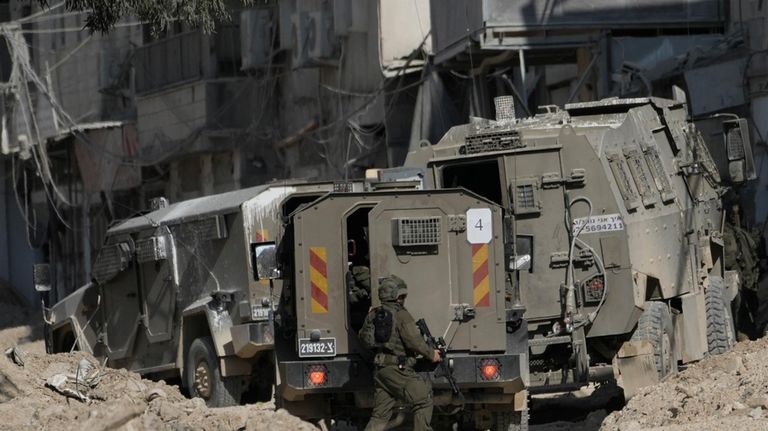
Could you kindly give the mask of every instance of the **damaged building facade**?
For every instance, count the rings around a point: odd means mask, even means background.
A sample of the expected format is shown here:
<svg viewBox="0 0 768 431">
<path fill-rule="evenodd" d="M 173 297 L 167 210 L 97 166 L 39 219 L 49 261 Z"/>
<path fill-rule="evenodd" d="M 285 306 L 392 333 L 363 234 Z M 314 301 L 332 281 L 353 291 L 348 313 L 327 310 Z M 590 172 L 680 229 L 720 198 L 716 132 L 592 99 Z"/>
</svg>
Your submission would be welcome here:
<svg viewBox="0 0 768 431">
<path fill-rule="evenodd" d="M 149 199 L 161 196 L 176 201 L 288 178 L 343 179 L 360 177 L 367 167 L 399 166 L 410 148 L 436 143 L 450 127 L 474 117 L 492 117 L 494 96 L 515 95 L 516 116 L 528 116 L 541 106 L 611 97 L 658 96 L 688 100 L 691 115 L 713 134 L 721 133 L 719 113 L 730 112 L 750 118 L 758 177 L 741 194 L 748 223 L 762 223 L 768 214 L 762 170 L 768 122 L 767 6 L 757 0 L 654 0 L 589 2 L 433 0 L 260 0 L 247 7 L 232 0 L 231 18 L 210 35 L 178 22 L 158 36 L 128 17 L 106 36 L 81 30 L 86 15 L 57 8 L 43 11 L 25 1 L 0 2 L 4 53 L 0 53 L 3 95 L 0 237 L 0 277 L 34 299 L 28 268 L 36 261 L 53 261 L 61 295 L 88 281 L 94 255 L 110 222 L 147 209 Z"/>
</svg>

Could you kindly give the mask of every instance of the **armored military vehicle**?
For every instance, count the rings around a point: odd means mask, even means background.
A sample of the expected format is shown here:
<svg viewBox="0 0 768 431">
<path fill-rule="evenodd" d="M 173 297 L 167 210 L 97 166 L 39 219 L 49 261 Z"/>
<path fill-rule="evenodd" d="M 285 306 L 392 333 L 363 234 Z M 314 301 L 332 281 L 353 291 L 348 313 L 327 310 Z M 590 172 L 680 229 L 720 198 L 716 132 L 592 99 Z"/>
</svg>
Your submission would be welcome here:
<svg viewBox="0 0 768 431">
<path fill-rule="evenodd" d="M 531 392 L 566 391 L 596 379 L 617 378 L 629 396 L 636 388 L 676 370 L 679 362 L 685 363 L 728 349 L 735 339 L 729 304 L 736 294 L 735 274 L 724 272 L 722 230 L 724 218 L 721 200 L 720 176 L 699 132 L 687 118 L 686 104 L 655 98 L 615 99 L 565 105 L 564 110 L 548 105 L 532 118 L 516 119 L 511 98 L 498 98 L 496 120 L 477 119 L 466 125 L 454 127 L 435 145 L 424 145 L 408 154 L 405 167 L 423 175 L 426 188 L 464 187 L 501 205 L 512 232 L 507 267 L 514 272 L 508 290 L 519 289 L 529 329 Z M 728 153 L 730 178 L 748 178 L 752 156 L 745 122 L 729 122 L 719 145 Z"/>
<path fill-rule="evenodd" d="M 458 418 L 477 429 L 512 430 L 527 423 L 527 327 L 512 296 L 507 295 L 503 222 L 501 207 L 467 190 L 438 190 L 426 191 L 398 189 L 409 181 L 380 182 L 372 193 L 331 193 L 292 213 L 277 255 L 278 271 L 269 268 L 274 254 L 264 249 L 267 264 L 255 263 L 265 274 L 281 274 L 283 298 L 276 313 L 277 401 L 289 411 L 306 418 L 338 418 L 364 424 L 373 401 L 372 356 L 362 345 L 357 335 L 370 305 L 378 306 L 378 280 L 393 273 L 409 284 L 407 306 L 416 319 L 423 318 L 432 334 L 443 338 L 447 346 L 446 369 L 423 368 L 424 373 L 433 381 L 436 415 L 454 421 Z M 364 304 L 361 314 L 349 300 L 347 274 L 354 266 L 366 266 L 370 272 L 372 303 Z"/>
<path fill-rule="evenodd" d="M 446 341 L 446 365 L 443 370 L 423 369 L 435 381 L 435 403 L 478 427 L 508 430 L 527 422 L 527 326 L 504 286 L 507 279 L 501 207 L 466 190 L 419 191 L 414 181 L 377 182 L 377 191 L 363 191 L 363 183 L 276 184 L 190 200 L 159 208 L 111 227 L 94 266 L 93 281 L 46 310 L 47 346 L 52 353 L 80 349 L 106 359 L 109 366 L 125 368 L 160 378 L 179 377 L 191 395 L 203 398 L 211 407 L 238 403 L 242 396 L 270 398 L 276 381 L 276 403 L 307 419 L 348 418 L 362 423 L 372 402 L 372 359 L 356 336 L 370 305 L 377 305 L 378 277 L 399 274 L 410 286 L 408 305 L 416 316 L 424 318 L 432 332 Z M 350 302 L 350 271 L 366 267 L 370 281 L 369 301 Z"/>
<path fill-rule="evenodd" d="M 162 203 L 155 210 L 124 221 L 109 229 L 93 268 L 92 281 L 46 310 L 46 346 L 51 353 L 80 349 L 107 359 L 108 366 L 132 370 L 158 378 L 179 377 L 191 395 L 203 398 L 211 407 L 237 404 L 243 394 L 270 399 L 274 380 L 272 311 L 274 300 L 280 296 L 280 283 L 254 278 L 255 268 L 252 264 L 259 244 L 272 243 L 281 235 L 282 219 L 301 205 L 314 200 L 333 189 L 333 183 L 279 183 L 184 201 L 169 206 Z"/>
</svg>

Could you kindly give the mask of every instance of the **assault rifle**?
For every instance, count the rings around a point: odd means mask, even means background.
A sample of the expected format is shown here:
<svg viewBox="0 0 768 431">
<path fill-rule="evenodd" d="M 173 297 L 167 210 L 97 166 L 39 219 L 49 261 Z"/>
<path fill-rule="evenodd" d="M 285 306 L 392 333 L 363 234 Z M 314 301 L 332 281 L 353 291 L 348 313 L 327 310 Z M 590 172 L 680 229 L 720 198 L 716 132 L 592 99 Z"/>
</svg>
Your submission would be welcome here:
<svg viewBox="0 0 768 431">
<path fill-rule="evenodd" d="M 425 338 L 429 346 L 434 349 L 439 351 L 440 356 L 443 360 L 438 364 L 441 371 L 441 375 L 436 375 L 436 377 L 445 377 L 449 384 L 453 393 L 456 394 L 460 394 L 458 386 L 453 376 L 448 363 L 445 362 L 447 347 L 443 337 L 433 337 L 424 319 L 417 320 L 416 324 L 420 332 Z"/>
</svg>

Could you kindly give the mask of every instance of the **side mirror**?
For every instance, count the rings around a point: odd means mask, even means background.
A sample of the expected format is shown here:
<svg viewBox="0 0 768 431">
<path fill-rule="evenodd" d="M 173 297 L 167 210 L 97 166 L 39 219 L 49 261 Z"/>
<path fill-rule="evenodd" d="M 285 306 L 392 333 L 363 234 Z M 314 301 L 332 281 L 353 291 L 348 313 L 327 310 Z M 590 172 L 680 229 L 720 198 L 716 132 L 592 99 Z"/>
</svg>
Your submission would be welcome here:
<svg viewBox="0 0 768 431">
<path fill-rule="evenodd" d="M 49 292 L 52 288 L 50 265 L 48 264 L 33 264 L 33 281 L 35 290 L 40 293 Z"/>
<path fill-rule="evenodd" d="M 749 134 L 748 123 L 745 119 L 736 119 L 734 120 L 728 120 L 723 122 L 723 136 L 728 162 L 728 171 L 730 179 L 733 183 L 742 183 L 746 181 L 757 179 Z"/>
<path fill-rule="evenodd" d="M 252 263 L 254 271 L 254 280 L 269 279 L 276 279 L 280 277 L 280 271 L 277 266 L 277 249 L 275 243 L 262 243 L 260 244 L 251 244 L 252 258 Z"/>
</svg>

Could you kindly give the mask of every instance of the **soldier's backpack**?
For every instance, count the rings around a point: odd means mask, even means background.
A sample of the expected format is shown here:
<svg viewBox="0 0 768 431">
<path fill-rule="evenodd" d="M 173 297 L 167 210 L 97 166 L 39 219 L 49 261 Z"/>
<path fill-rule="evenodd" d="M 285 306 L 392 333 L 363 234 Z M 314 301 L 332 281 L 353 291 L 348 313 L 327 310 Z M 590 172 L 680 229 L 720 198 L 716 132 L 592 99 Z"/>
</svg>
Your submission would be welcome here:
<svg viewBox="0 0 768 431">
<path fill-rule="evenodd" d="M 391 311 L 383 307 L 379 307 L 375 310 L 375 314 L 373 319 L 374 331 L 374 339 L 376 343 L 385 343 L 389 342 L 391 336 L 394 323 L 394 317 Z"/>
</svg>

